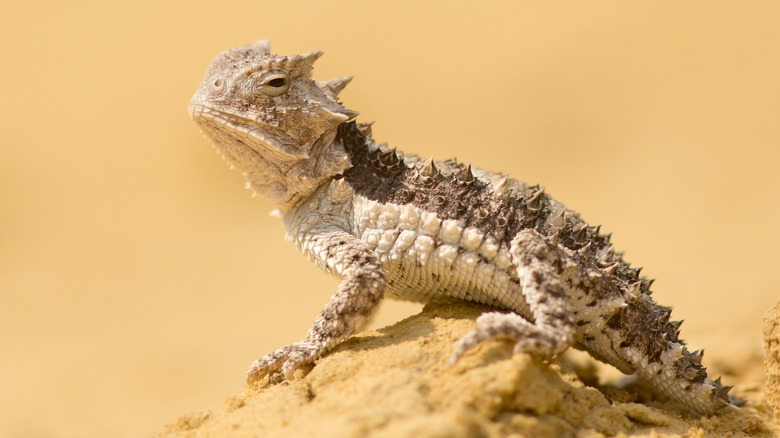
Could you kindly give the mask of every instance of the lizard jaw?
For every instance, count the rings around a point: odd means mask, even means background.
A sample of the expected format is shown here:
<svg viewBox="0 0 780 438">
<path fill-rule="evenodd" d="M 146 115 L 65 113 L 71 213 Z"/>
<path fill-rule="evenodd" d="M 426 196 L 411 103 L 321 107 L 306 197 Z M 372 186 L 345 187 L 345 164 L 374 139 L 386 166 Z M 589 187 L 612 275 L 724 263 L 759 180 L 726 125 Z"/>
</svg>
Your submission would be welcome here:
<svg viewBox="0 0 780 438">
<path fill-rule="evenodd" d="M 253 148 L 270 150 L 284 154 L 288 158 L 308 158 L 307 154 L 295 151 L 292 147 L 285 147 L 275 139 L 268 135 L 264 134 L 262 127 L 257 121 L 214 109 L 198 103 L 190 103 L 188 110 L 191 117 L 201 128 L 207 136 L 213 140 L 219 146 L 231 140 L 225 138 L 229 135 L 236 137 L 243 143 L 247 143 L 251 145 L 260 145 Z"/>
<path fill-rule="evenodd" d="M 226 140 L 226 134 L 236 137 L 242 142 L 247 142 L 259 150 L 279 152 L 288 158 L 299 159 L 309 158 L 306 148 L 297 149 L 291 146 L 285 145 L 269 135 L 271 131 L 277 128 L 262 121 L 233 114 L 229 112 L 221 111 L 199 103 L 191 102 L 188 108 L 191 117 L 209 137 L 214 139 L 216 143 L 221 143 L 221 138 Z M 352 120 L 359 115 L 359 112 L 340 107 L 336 109 L 320 106 L 315 110 L 320 119 L 331 120 L 336 125 Z"/>
</svg>

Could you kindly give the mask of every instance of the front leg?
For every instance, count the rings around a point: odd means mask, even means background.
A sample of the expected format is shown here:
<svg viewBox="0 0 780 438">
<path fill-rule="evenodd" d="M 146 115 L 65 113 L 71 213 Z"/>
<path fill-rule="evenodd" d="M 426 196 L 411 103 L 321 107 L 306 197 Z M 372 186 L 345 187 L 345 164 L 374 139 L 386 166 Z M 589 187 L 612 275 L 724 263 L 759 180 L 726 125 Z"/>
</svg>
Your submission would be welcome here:
<svg viewBox="0 0 780 438">
<path fill-rule="evenodd" d="M 338 275 L 343 279 L 336 292 L 323 310 L 318 316 L 302 341 L 281 348 L 255 361 L 250 367 L 247 373 L 247 381 L 251 382 L 281 368 L 286 378 L 290 379 L 294 371 L 305 364 L 312 363 L 335 346 L 365 326 L 383 296 L 385 285 L 385 275 L 374 252 L 364 243 L 352 235 L 340 230 L 330 230 L 321 232 L 313 232 L 305 238 L 305 249 L 323 269 Z"/>
</svg>

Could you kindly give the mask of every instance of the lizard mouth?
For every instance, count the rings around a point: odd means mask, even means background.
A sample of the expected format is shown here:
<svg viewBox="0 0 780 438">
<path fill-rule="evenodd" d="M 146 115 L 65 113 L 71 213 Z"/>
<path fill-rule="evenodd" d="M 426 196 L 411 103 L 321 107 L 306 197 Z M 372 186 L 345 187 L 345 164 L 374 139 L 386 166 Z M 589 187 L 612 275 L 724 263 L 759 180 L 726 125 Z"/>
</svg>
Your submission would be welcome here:
<svg viewBox="0 0 780 438">
<path fill-rule="evenodd" d="M 294 145 L 284 141 L 285 135 L 274 121 L 270 123 L 252 118 L 237 115 L 196 102 L 191 102 L 188 109 L 193 120 L 200 126 L 202 131 L 216 143 L 224 143 L 230 141 L 230 137 L 253 148 L 262 153 L 274 153 L 281 154 L 283 158 L 304 159 L 309 157 L 307 152 L 311 144 Z M 309 114 L 315 115 L 336 125 L 353 119 L 360 113 L 342 108 L 334 109 L 318 105 Z M 312 143 L 317 139 L 311 139 Z"/>
<path fill-rule="evenodd" d="M 285 151 L 283 146 L 276 140 L 263 132 L 264 126 L 259 123 L 255 120 L 220 111 L 201 104 L 191 103 L 188 108 L 190 116 L 202 129 L 206 134 L 217 142 L 227 133 L 238 138 L 244 143 L 255 144 L 259 142 L 285 154 L 295 157 L 297 157 L 293 150 Z"/>
</svg>

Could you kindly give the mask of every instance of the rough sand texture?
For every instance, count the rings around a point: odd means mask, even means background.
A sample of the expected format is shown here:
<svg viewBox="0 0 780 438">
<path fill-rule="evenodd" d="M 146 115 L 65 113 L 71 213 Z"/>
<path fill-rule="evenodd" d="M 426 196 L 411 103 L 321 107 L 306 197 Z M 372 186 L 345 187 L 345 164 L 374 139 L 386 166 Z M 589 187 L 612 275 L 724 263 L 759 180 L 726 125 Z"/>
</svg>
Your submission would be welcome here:
<svg viewBox="0 0 780 438">
<path fill-rule="evenodd" d="M 767 312 L 764 321 L 764 345 L 766 356 L 766 372 L 767 376 L 766 391 L 766 400 L 768 405 L 774 412 L 776 420 L 780 420 L 780 300 L 774 307 Z"/>
<path fill-rule="evenodd" d="M 307 374 L 299 371 L 296 380 L 287 382 L 276 376 L 228 400 L 223 410 L 184 416 L 166 426 L 160 437 L 328 437 L 519 437 L 686 436 L 690 437 L 749 436 L 773 436 L 771 413 L 761 402 L 760 393 L 746 394 L 751 403 L 741 410 L 707 418 L 695 419 L 649 398 L 643 388 L 607 386 L 586 386 L 583 381 L 594 384 L 598 381 L 597 368 L 590 360 L 565 359 L 550 366 L 526 354 L 511 355 L 512 347 L 508 342 L 494 341 L 473 349 L 452 369 L 446 366 L 453 342 L 474 326 L 474 319 L 485 309 L 463 304 L 429 305 L 419 314 L 386 328 L 354 337 L 318 362 Z"/>
</svg>

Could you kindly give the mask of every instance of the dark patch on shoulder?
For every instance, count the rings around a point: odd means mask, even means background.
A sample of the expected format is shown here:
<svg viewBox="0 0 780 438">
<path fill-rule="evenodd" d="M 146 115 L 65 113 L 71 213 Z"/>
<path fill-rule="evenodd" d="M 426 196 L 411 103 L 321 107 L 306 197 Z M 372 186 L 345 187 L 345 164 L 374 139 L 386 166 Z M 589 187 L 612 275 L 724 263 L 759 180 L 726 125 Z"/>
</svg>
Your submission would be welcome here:
<svg viewBox="0 0 780 438">
<path fill-rule="evenodd" d="M 535 208 L 530 208 L 522 196 L 495 197 L 489 184 L 476 178 L 459 178 L 457 173 L 463 172 L 466 167 L 453 161 L 446 162 L 448 167 L 457 171 L 445 174 L 438 170 L 431 172 L 422 172 L 417 167 L 408 165 L 392 151 L 370 150 L 367 144 L 368 138 L 361 133 L 356 123 L 351 122 L 339 125 L 336 141 L 342 143 L 354 166 L 344 172 L 343 176 L 358 195 L 383 203 L 392 203 L 400 205 L 411 204 L 425 211 L 435 212 L 442 219 L 456 219 L 464 226 L 472 226 L 491 236 L 499 243 L 508 244 L 520 230 L 534 227 L 544 209 L 550 209 L 547 197 L 537 198 Z"/>
</svg>

